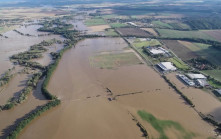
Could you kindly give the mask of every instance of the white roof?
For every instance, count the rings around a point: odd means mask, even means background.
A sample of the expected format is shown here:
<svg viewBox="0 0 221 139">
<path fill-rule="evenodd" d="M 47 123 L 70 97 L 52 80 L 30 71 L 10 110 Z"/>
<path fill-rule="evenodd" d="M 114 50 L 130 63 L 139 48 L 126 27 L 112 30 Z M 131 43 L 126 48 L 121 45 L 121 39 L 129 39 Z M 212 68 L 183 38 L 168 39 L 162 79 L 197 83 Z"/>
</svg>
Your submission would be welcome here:
<svg viewBox="0 0 221 139">
<path fill-rule="evenodd" d="M 154 55 L 160 54 L 164 54 L 165 52 L 159 49 L 151 49 L 150 52 Z"/>
<path fill-rule="evenodd" d="M 188 77 L 192 79 L 208 79 L 202 74 L 187 74 Z"/>
<path fill-rule="evenodd" d="M 173 64 L 170 62 L 162 62 L 157 65 L 159 66 L 165 71 L 172 70 L 170 71 L 175 71 L 176 69 L 175 65 L 174 67 Z"/>
<path fill-rule="evenodd" d="M 194 86 L 195 84 L 192 80 L 188 79 L 185 75 L 179 74 L 178 76 L 187 84 L 190 86 Z"/>
<path fill-rule="evenodd" d="M 149 49 L 150 53 L 154 54 L 152 55 L 163 54 L 167 53 L 169 52 L 165 49 L 161 47 L 157 47 L 159 48 L 151 48 Z M 147 49 L 148 49 L 148 48 L 147 47 Z"/>
<path fill-rule="evenodd" d="M 221 96 L 221 89 L 217 89 L 214 91 L 217 91 Z"/>
</svg>

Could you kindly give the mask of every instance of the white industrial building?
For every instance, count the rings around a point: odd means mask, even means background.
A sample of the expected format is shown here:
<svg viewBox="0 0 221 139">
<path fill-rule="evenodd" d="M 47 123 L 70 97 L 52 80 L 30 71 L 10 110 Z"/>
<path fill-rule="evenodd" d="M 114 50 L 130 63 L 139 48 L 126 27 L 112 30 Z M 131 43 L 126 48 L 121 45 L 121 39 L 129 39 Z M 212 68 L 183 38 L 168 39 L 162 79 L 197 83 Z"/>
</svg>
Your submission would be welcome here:
<svg viewBox="0 0 221 139">
<path fill-rule="evenodd" d="M 193 80 L 196 79 L 207 79 L 207 77 L 202 74 L 186 74 L 189 78 Z"/>
<path fill-rule="evenodd" d="M 156 65 L 163 71 L 166 72 L 172 71 L 176 71 L 178 69 L 174 66 L 173 65 L 171 62 L 162 62 Z"/>
<path fill-rule="evenodd" d="M 180 74 L 176 75 L 184 82 L 188 85 L 190 86 L 194 86 L 196 84 L 192 81 L 194 80 L 191 80 L 184 75 Z"/>
<path fill-rule="evenodd" d="M 168 53 L 170 52 L 165 49 L 161 47 L 146 47 L 145 50 L 146 52 L 151 54 L 152 55 L 163 55 L 167 53 Z"/>
</svg>

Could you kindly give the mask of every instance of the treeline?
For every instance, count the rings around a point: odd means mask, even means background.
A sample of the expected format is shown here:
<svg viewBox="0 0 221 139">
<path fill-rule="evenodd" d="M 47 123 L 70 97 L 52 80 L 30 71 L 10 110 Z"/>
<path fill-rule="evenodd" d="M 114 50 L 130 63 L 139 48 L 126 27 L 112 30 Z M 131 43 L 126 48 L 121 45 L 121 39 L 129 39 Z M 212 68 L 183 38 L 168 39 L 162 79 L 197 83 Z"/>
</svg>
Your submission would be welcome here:
<svg viewBox="0 0 221 139">
<path fill-rule="evenodd" d="M 170 86 L 179 94 L 180 94 L 180 95 L 190 106 L 195 107 L 195 106 L 190 99 L 181 92 L 169 79 L 166 79 L 168 78 L 164 75 L 162 75 L 163 78 L 169 85 Z"/>
<path fill-rule="evenodd" d="M 220 17 L 216 17 L 212 16 L 213 17 L 195 17 L 185 18 L 184 21 L 185 19 L 184 23 L 188 24 L 193 30 L 208 29 L 221 29 L 221 19 Z"/>
<path fill-rule="evenodd" d="M 32 36 L 34 35 L 26 34 L 25 34 L 19 31 L 14 29 L 13 31 L 14 31 L 19 34 L 23 36 Z"/>
<path fill-rule="evenodd" d="M 42 53 L 48 50 L 43 46 L 50 46 L 54 44 L 55 43 L 61 44 L 62 42 L 60 40 L 52 39 L 53 40 L 49 40 L 47 41 L 43 40 L 41 43 L 31 46 L 29 50 L 25 52 L 22 52 L 18 54 L 16 54 L 10 57 L 11 60 L 29 60 L 33 59 L 40 58 L 42 57 Z"/>
<path fill-rule="evenodd" d="M 212 64 L 212 63 L 207 60 L 200 57 L 196 58 L 194 58 L 188 61 L 193 67 L 199 70 L 212 70 L 217 68 L 217 66 Z"/>
<path fill-rule="evenodd" d="M 19 123 L 16 127 L 6 138 L 7 139 L 16 139 L 20 132 L 33 120 L 39 116 L 46 111 L 60 104 L 61 103 L 60 100 L 56 99 L 52 101 L 51 101 L 48 103 L 42 106 L 32 113 L 29 114 L 20 122 Z"/>
<path fill-rule="evenodd" d="M 14 75 L 10 72 L 15 68 L 11 68 L 13 69 L 10 69 L 3 74 L 0 78 L 0 87 L 1 87 L 9 83 L 9 82 L 12 78 Z"/>
</svg>

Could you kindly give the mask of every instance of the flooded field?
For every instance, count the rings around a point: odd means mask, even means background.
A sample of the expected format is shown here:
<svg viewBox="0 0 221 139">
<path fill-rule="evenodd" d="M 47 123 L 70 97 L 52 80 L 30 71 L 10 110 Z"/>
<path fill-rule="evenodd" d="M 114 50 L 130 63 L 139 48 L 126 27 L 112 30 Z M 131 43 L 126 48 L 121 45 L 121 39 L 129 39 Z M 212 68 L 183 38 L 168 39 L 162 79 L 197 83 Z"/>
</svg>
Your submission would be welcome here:
<svg viewBox="0 0 221 139">
<path fill-rule="evenodd" d="M 206 115 L 210 115 L 211 116 L 216 120 L 219 122 L 221 122 L 221 105 L 220 101 L 213 96 L 208 92 L 204 92 L 203 90 L 190 87 L 188 87 L 181 81 L 176 77 L 176 74 L 170 74 L 166 76 L 180 89 L 188 98 L 190 98 L 195 106 L 196 109 Z"/>
<path fill-rule="evenodd" d="M 48 90 L 60 98 L 62 102 L 60 106 L 44 114 L 38 119 L 34 120 L 23 132 L 19 138 L 23 139 L 36 138 L 52 138 L 56 139 L 65 138 L 122 138 L 133 139 L 142 138 L 142 133 L 139 128 L 133 120 L 133 117 L 128 113 L 132 113 L 144 126 L 151 137 L 158 137 L 158 132 L 146 122 L 141 119 L 137 114 L 137 110 L 145 110 L 155 115 L 158 119 L 175 121 L 179 123 L 188 131 L 195 134 L 195 138 L 206 138 L 213 135 L 213 127 L 202 120 L 194 110 L 187 105 L 185 103 L 167 84 L 153 69 L 143 64 L 126 65 L 117 67 L 116 69 L 104 69 L 97 67 L 90 66 L 90 57 L 93 56 L 106 53 L 126 53 L 124 49 L 129 49 L 126 43 L 120 38 L 100 38 L 98 39 L 87 39 L 78 43 L 76 47 L 71 49 L 64 54 L 59 64 L 52 77 L 48 87 Z M 168 137 L 177 137 L 176 131 L 167 131 Z M 111 91 L 107 92 L 107 87 Z M 111 101 L 112 97 L 116 99 Z"/>
<path fill-rule="evenodd" d="M 1 63 L 0 70 L 0 74 L 4 73 L 5 71 L 13 66 L 9 59 L 9 57 L 20 52 L 21 52 L 25 51 L 29 49 L 31 45 L 37 44 L 44 40 L 47 40 L 55 38 L 58 39 L 62 40 L 60 36 L 55 35 L 36 37 L 30 36 L 25 36 L 21 35 L 14 31 L 9 31 L 5 33 L 2 35 L 9 37 L 7 38 L 1 38 L 0 53 L 0 65 Z M 30 34 L 35 34 L 35 36 L 39 35 L 37 34 L 43 34 L 40 32 L 35 31 L 40 27 L 37 25 L 31 25 L 26 28 L 24 27 L 19 28 L 16 30 L 20 30 L 25 33 L 27 32 Z"/>
<path fill-rule="evenodd" d="M 2 111 L 0 113 L 1 124 L 0 125 L 0 138 L 4 138 L 8 131 L 13 127 L 10 126 L 14 124 L 21 120 L 20 118 L 21 118 L 26 114 L 30 112 L 39 106 L 47 103 L 48 102 L 42 94 L 41 91 L 41 87 L 42 81 L 40 81 L 37 86 L 37 89 L 28 95 L 28 100 L 21 104 L 10 110 Z"/>
</svg>

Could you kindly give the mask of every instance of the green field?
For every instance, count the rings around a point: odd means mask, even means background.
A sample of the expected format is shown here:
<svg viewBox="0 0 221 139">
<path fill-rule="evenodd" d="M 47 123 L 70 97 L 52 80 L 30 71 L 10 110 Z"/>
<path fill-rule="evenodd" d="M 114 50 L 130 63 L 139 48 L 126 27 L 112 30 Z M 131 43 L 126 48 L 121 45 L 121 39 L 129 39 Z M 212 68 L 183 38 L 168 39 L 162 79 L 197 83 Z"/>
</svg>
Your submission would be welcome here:
<svg viewBox="0 0 221 139">
<path fill-rule="evenodd" d="M 188 70 L 189 68 L 189 66 L 182 61 L 176 57 L 172 57 L 174 58 L 169 58 L 168 61 L 172 62 L 176 67 L 182 70 Z"/>
<path fill-rule="evenodd" d="M 121 66 L 132 65 L 136 64 L 140 64 L 141 62 L 133 52 L 129 52 L 129 53 L 110 54 L 106 54 L 96 55 L 92 57 L 90 57 L 90 63 L 92 67 L 97 67 L 103 69 L 114 69 Z"/>
<path fill-rule="evenodd" d="M 116 36 L 120 36 L 113 30 L 115 29 L 108 29 L 105 31 L 105 35 L 108 36 L 115 37 Z"/>
<path fill-rule="evenodd" d="M 119 23 L 112 23 L 109 25 L 113 28 L 114 28 L 127 27 L 128 25 L 127 24 Z"/>
<path fill-rule="evenodd" d="M 85 24 L 86 26 L 90 26 L 103 25 L 107 24 L 104 19 L 100 18 L 94 18 L 86 20 Z"/>
<path fill-rule="evenodd" d="M 156 27 L 161 28 L 173 29 L 173 26 L 170 25 L 166 23 L 159 21 L 152 21 L 152 25 L 153 23 Z"/>
<path fill-rule="evenodd" d="M 144 120 L 150 124 L 151 124 L 151 125 L 159 134 L 159 138 L 157 139 L 169 139 L 169 138 L 166 133 L 166 131 L 170 128 L 172 128 L 176 130 L 176 132 L 174 133 L 177 137 L 178 138 L 187 139 L 191 139 L 196 136 L 195 134 L 187 131 L 178 123 L 173 121 L 167 120 L 161 120 L 156 118 L 156 117 L 149 113 L 144 111 L 138 111 L 138 115 Z"/>
<path fill-rule="evenodd" d="M 175 29 L 180 29 L 191 30 L 191 27 L 186 24 L 178 22 L 179 23 L 170 23 L 169 25 L 173 27 Z"/>
<path fill-rule="evenodd" d="M 149 46 L 153 46 L 160 45 L 162 44 L 157 40 L 155 39 L 151 39 L 150 41 L 140 41 L 140 39 L 136 39 L 133 43 L 134 46 L 137 47 Z"/>
<path fill-rule="evenodd" d="M 221 82 L 221 70 L 207 70 L 203 71 L 203 72 L 212 77 L 216 79 Z"/>
<path fill-rule="evenodd" d="M 161 37 L 168 38 L 197 38 L 209 40 L 215 40 L 215 39 L 208 35 L 200 31 L 180 31 L 176 30 L 164 29 L 156 29 L 159 33 Z"/>
</svg>

